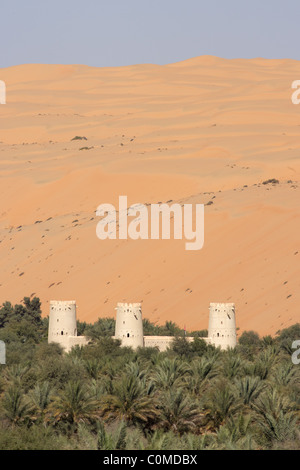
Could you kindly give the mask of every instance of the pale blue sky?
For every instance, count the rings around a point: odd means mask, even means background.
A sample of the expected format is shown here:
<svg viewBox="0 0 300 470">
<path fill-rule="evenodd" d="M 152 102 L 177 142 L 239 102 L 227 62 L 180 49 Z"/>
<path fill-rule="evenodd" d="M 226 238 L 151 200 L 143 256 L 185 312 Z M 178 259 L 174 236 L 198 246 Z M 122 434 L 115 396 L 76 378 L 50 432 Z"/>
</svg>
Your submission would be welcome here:
<svg viewBox="0 0 300 470">
<path fill-rule="evenodd" d="M 97 66 L 116 66 L 143 63 L 166 64 L 202 55 L 213 55 L 225 58 L 251 58 L 255 57 L 300 59 L 300 0 L 294 0 L 139 0 L 5 0 L 0 0 L 0 67 L 29 63 L 82 64 Z"/>
</svg>

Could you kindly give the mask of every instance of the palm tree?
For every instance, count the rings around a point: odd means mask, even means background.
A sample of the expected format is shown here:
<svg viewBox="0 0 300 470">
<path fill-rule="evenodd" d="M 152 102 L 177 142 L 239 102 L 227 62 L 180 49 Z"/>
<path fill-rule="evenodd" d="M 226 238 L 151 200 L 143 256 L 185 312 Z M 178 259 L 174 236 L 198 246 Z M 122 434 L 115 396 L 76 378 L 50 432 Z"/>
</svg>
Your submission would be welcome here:
<svg viewBox="0 0 300 470">
<path fill-rule="evenodd" d="M 72 425 L 76 425 L 80 422 L 93 420 L 99 417 L 99 403 L 92 394 L 92 393 L 87 390 L 80 381 L 69 381 L 64 390 L 56 397 L 51 405 L 51 410 L 55 419 L 58 421 L 64 420 Z"/>
<path fill-rule="evenodd" d="M 222 357 L 223 353 L 220 348 L 216 348 L 216 347 L 208 343 L 206 351 L 204 355 L 207 358 L 215 361 L 216 362 L 220 361 Z"/>
<path fill-rule="evenodd" d="M 214 445 L 213 440 L 213 436 L 212 434 L 208 434 L 196 435 L 192 433 L 186 433 L 181 437 L 182 447 L 185 450 L 198 450 L 213 449 Z"/>
<path fill-rule="evenodd" d="M 193 394 L 198 395 L 205 390 L 211 380 L 218 375 L 218 369 L 215 365 L 215 361 L 206 357 L 202 356 L 203 357 L 195 359 L 191 364 L 191 367 L 188 379 L 188 388 Z"/>
<path fill-rule="evenodd" d="M 253 432 L 251 428 L 251 416 L 249 415 L 245 416 L 241 414 L 235 419 L 230 418 L 227 423 L 221 426 L 214 437 L 215 443 L 215 447 L 220 450 L 252 450 L 257 446 L 253 438 Z"/>
<path fill-rule="evenodd" d="M 127 427 L 125 422 L 121 422 L 117 429 L 114 433 L 108 433 L 105 428 L 104 424 L 100 420 L 97 425 L 97 450 L 125 450 L 126 448 Z"/>
<path fill-rule="evenodd" d="M 203 416 L 200 411 L 199 405 L 187 395 L 185 390 L 181 388 L 177 389 L 171 388 L 171 389 L 161 394 L 159 400 L 160 417 L 159 426 L 166 430 L 171 430 L 175 433 L 184 434 L 182 433 L 191 431 L 196 432 L 200 425 Z"/>
<path fill-rule="evenodd" d="M 91 378 L 96 379 L 97 379 L 100 372 L 102 368 L 102 365 L 100 361 L 94 358 L 93 359 L 87 360 L 84 362 L 84 366 L 87 372 Z"/>
<path fill-rule="evenodd" d="M 296 437 L 298 430 L 297 422 L 298 418 L 297 413 L 293 405 L 285 395 L 281 395 L 275 388 L 263 394 L 255 404 L 251 405 L 255 414 L 255 422 L 258 435 L 265 445 L 269 447 L 275 442 L 281 442 L 294 439 Z"/>
<path fill-rule="evenodd" d="M 147 442 L 140 445 L 140 450 L 157 450 L 164 451 L 177 450 L 181 449 L 181 442 L 183 438 L 177 434 L 177 435 L 172 431 L 165 431 L 162 429 L 156 429 L 154 432 L 147 435 Z"/>
<path fill-rule="evenodd" d="M 206 425 L 207 429 L 212 430 L 218 429 L 221 425 L 225 423 L 227 419 L 234 416 L 240 410 L 241 406 L 241 402 L 237 398 L 227 383 L 223 380 L 219 380 L 214 386 L 210 392 L 202 400 L 204 409 L 206 417 Z"/>
<path fill-rule="evenodd" d="M 292 386 L 300 382 L 300 370 L 289 360 L 290 361 L 285 361 L 278 366 L 274 371 L 272 377 L 275 383 L 279 386 L 286 387 L 290 385 Z"/>
<path fill-rule="evenodd" d="M 181 360 L 177 358 L 171 359 L 166 357 L 162 362 L 157 365 L 155 371 L 152 375 L 152 380 L 155 386 L 159 389 L 167 390 L 171 387 L 177 387 L 182 385 L 186 382 L 188 373 L 190 369 L 189 365 Z"/>
<path fill-rule="evenodd" d="M 41 384 L 37 384 L 34 389 L 29 392 L 29 397 L 30 401 L 38 416 L 44 420 L 47 410 L 53 396 L 54 390 L 52 386 L 46 381 Z"/>
<path fill-rule="evenodd" d="M 168 335 L 175 336 L 181 332 L 180 328 L 174 322 L 170 321 L 166 321 L 164 328 L 165 328 L 167 336 Z"/>
<path fill-rule="evenodd" d="M 232 379 L 237 376 L 241 374 L 242 370 L 243 361 L 242 360 L 236 353 L 236 352 L 232 353 L 230 350 L 225 357 L 225 359 L 223 363 L 222 371 L 223 375 L 229 379 Z"/>
<path fill-rule="evenodd" d="M 112 390 L 112 381 L 111 381 L 104 376 L 105 377 L 101 376 L 100 377 L 99 379 L 92 379 L 90 383 L 89 384 L 89 393 L 92 398 L 93 396 L 96 401 L 100 402 L 102 396 L 108 393 Z"/>
<path fill-rule="evenodd" d="M 23 365 L 19 364 L 17 364 L 5 369 L 4 372 L 4 378 L 6 382 L 13 383 L 20 386 L 20 388 L 23 384 L 24 378 L 29 371 L 30 369 L 30 365 L 28 364 Z"/>
<path fill-rule="evenodd" d="M 256 357 L 254 362 L 248 364 L 245 369 L 247 375 L 259 376 L 262 380 L 266 380 L 270 375 L 274 366 L 279 362 L 280 358 L 280 348 L 276 345 L 269 345 Z"/>
<path fill-rule="evenodd" d="M 127 423 L 135 425 L 139 424 L 145 429 L 157 420 L 158 412 L 156 406 L 156 401 L 152 391 L 151 384 L 147 385 L 145 381 L 142 381 L 137 377 L 125 373 L 113 386 L 113 390 L 111 394 L 103 396 L 101 400 L 102 415 L 108 420 L 115 419 L 125 420 Z"/>
<path fill-rule="evenodd" d="M 128 375 L 130 375 L 142 381 L 146 378 L 148 370 L 148 368 L 138 362 L 133 362 L 133 361 L 126 364 L 125 369 Z"/>
<path fill-rule="evenodd" d="M 273 337 L 269 335 L 262 337 L 261 343 L 263 347 L 270 346 L 274 345 L 275 341 Z"/>
<path fill-rule="evenodd" d="M 26 421 L 29 421 L 31 416 L 32 416 L 33 408 L 28 399 L 24 395 L 23 391 L 18 384 L 12 384 L 7 390 L 4 395 L 3 403 L 4 415 L 13 425 L 22 423 Z"/>
<path fill-rule="evenodd" d="M 242 403 L 248 406 L 255 401 L 266 386 L 265 382 L 261 381 L 260 377 L 245 376 L 245 377 L 239 379 L 235 381 L 235 385 L 237 393 L 238 398 L 241 399 Z"/>
</svg>

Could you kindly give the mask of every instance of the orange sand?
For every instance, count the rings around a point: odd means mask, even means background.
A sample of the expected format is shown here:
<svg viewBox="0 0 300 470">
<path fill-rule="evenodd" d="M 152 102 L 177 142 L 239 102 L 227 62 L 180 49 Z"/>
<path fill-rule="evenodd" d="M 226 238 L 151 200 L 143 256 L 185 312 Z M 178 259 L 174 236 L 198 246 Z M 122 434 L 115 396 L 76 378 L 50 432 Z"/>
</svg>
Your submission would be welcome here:
<svg viewBox="0 0 300 470">
<path fill-rule="evenodd" d="M 40 296 L 44 316 L 48 315 L 49 300 L 77 300 L 79 320 L 93 322 L 99 317 L 114 316 L 117 301 L 143 302 L 143 316 L 159 323 L 171 320 L 190 330 L 207 328 L 209 302 L 235 302 L 239 331 L 252 329 L 263 335 L 271 334 L 299 321 L 300 289 L 300 185 L 300 106 L 293 105 L 291 83 L 300 77 L 300 62 L 291 60 L 228 60 L 205 56 L 166 66 L 148 65 L 108 68 L 97 68 L 80 65 L 22 65 L 0 70 L 0 77 L 7 85 L 7 105 L 0 105 L 0 254 L 1 258 L 0 301 L 20 302 L 24 296 Z M 128 195 L 128 204 L 165 202 L 214 203 L 205 207 L 205 241 L 203 249 L 197 252 L 185 250 L 185 240 L 99 240 L 96 236 L 96 208 L 102 203 L 118 204 L 118 195 Z M 280 180 L 278 185 L 260 184 L 271 177 Z M 76 135 L 85 136 L 87 140 L 70 141 Z"/>
</svg>

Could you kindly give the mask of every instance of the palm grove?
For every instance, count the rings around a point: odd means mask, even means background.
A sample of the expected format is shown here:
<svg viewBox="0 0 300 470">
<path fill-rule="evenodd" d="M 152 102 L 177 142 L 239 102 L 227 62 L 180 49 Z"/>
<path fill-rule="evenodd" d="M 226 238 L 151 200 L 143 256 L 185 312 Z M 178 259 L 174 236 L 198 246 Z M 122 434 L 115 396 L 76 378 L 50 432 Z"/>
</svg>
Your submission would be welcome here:
<svg viewBox="0 0 300 470">
<path fill-rule="evenodd" d="M 144 333 L 154 335 L 174 335 L 173 345 L 167 352 L 160 352 L 155 348 L 141 348 L 135 351 L 130 348 L 121 348 L 119 341 L 111 338 L 114 333 L 114 318 L 100 318 L 93 324 L 78 322 L 78 334 L 89 336 L 92 340 L 87 346 L 74 348 L 66 355 L 58 345 L 47 343 L 48 318 L 42 318 L 40 300 L 36 297 L 32 299 L 25 297 L 22 303 L 16 305 L 6 302 L 0 307 L 0 339 L 6 342 L 8 364 L 0 366 L 0 449 L 33 449 L 136 450 L 267 449 L 300 449 L 300 365 L 294 365 L 291 359 L 293 341 L 300 338 L 300 323 L 279 332 L 274 338 L 270 336 L 261 338 L 254 331 L 247 331 L 240 335 L 237 347 L 233 350 L 221 351 L 206 343 L 201 337 L 206 335 L 205 331 L 190 332 L 194 339 L 192 343 L 186 341 L 183 330 L 171 321 L 160 327 L 144 318 Z"/>
</svg>

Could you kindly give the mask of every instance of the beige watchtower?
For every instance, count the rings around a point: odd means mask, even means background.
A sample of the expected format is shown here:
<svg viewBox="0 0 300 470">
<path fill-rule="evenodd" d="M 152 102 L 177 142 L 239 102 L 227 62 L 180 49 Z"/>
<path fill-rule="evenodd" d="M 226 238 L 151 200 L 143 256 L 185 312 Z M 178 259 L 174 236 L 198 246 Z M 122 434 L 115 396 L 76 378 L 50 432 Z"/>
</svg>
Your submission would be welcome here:
<svg viewBox="0 0 300 470">
<path fill-rule="evenodd" d="M 81 336 L 77 336 L 76 302 L 77 301 L 58 301 L 52 300 L 50 303 L 50 308 L 48 332 L 48 343 L 57 343 L 61 345 L 66 352 L 70 351 L 73 346 L 77 345 L 82 346 L 88 343 L 88 338 Z"/>
<path fill-rule="evenodd" d="M 129 346 L 135 349 L 138 347 L 143 347 L 144 345 L 143 327 L 142 316 L 142 310 L 141 303 L 118 303 L 116 308 L 117 312 L 116 316 L 115 335 L 115 339 L 120 339 L 122 346 Z"/>
<path fill-rule="evenodd" d="M 233 348 L 237 345 L 236 326 L 235 311 L 235 307 L 234 303 L 210 303 L 209 315 L 208 338 L 211 343 L 217 347 L 220 345 L 221 349 Z"/>
</svg>

